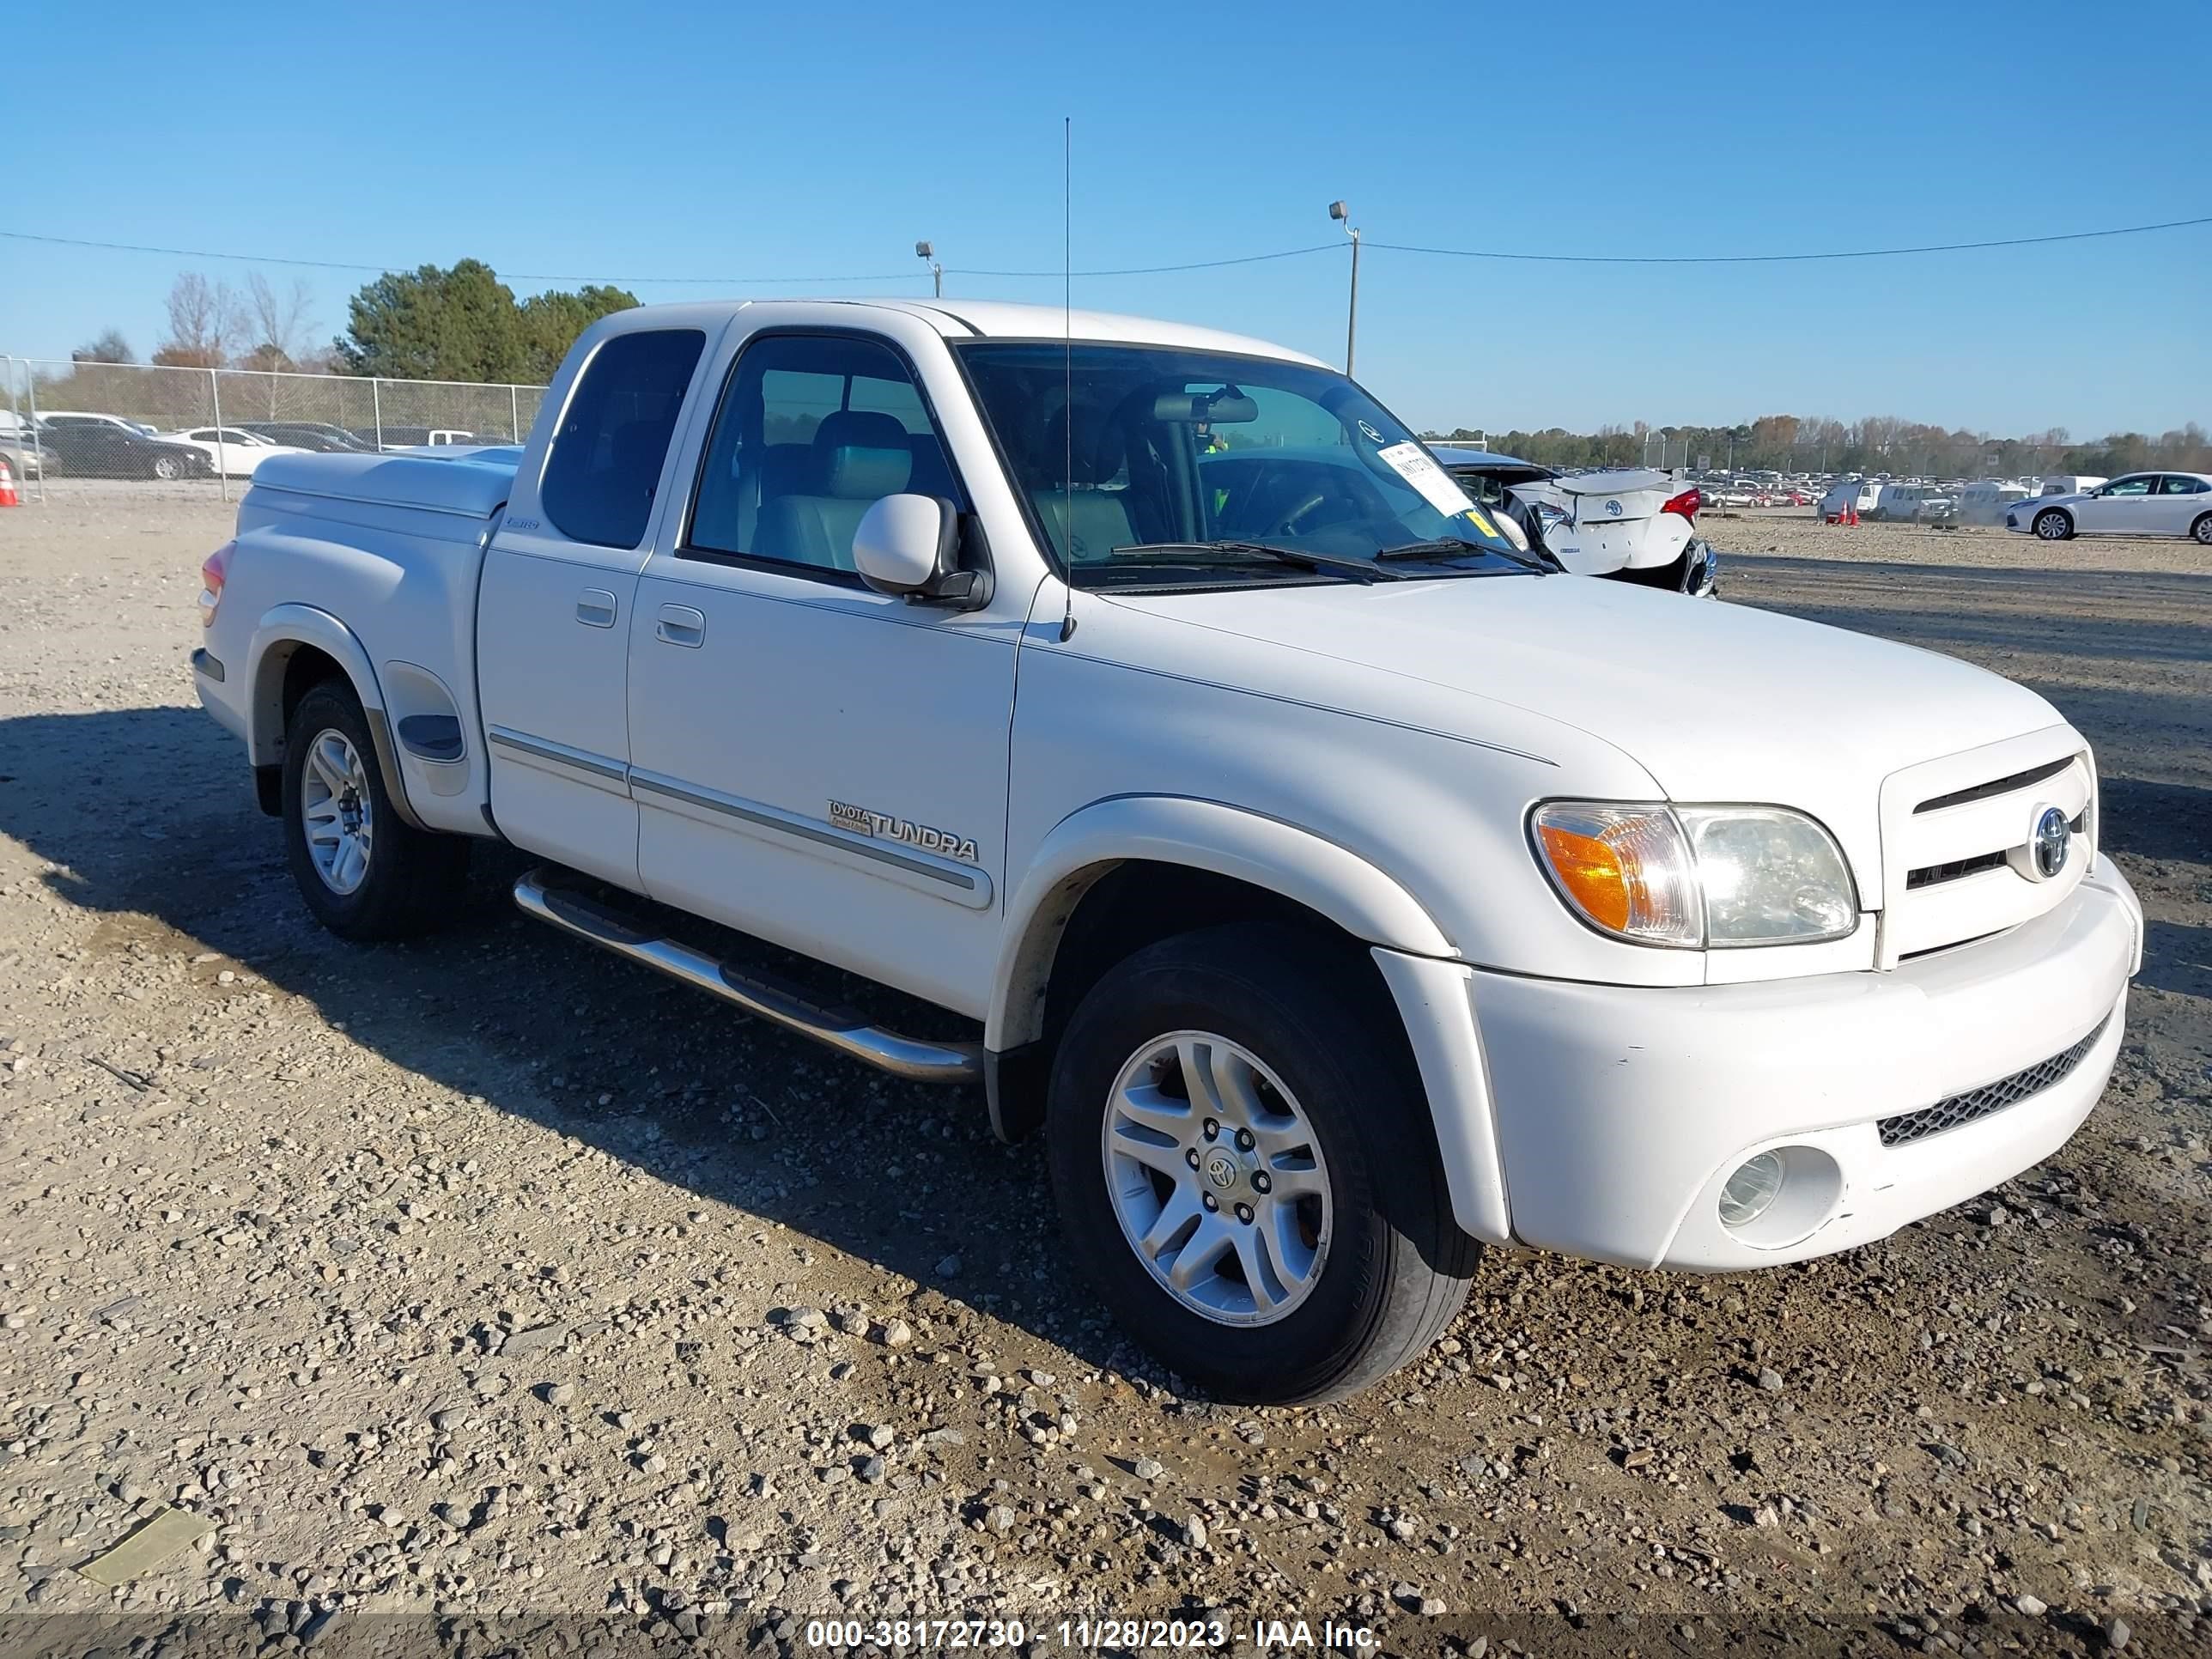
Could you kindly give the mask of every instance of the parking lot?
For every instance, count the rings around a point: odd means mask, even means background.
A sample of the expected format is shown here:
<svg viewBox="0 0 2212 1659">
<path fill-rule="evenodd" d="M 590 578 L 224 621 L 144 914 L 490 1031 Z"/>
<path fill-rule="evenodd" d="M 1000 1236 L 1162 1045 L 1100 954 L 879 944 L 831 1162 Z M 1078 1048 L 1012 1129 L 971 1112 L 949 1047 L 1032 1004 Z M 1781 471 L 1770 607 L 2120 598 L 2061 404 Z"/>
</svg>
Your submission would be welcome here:
<svg viewBox="0 0 2212 1659">
<path fill-rule="evenodd" d="M 2104 1104 L 2063 1153 L 1993 1195 L 1851 1255 L 1747 1278 L 1680 1279 L 1500 1252 L 1485 1259 L 1467 1312 L 1426 1361 L 1346 1404 L 1312 1412 L 1231 1410 L 1176 1396 L 1073 1285 L 1058 1252 L 1040 1152 L 993 1141 L 978 1101 L 884 1080 L 526 923 L 502 899 L 517 860 L 483 857 L 469 915 L 417 946 L 345 947 L 307 921 L 237 750 L 194 706 L 197 565 L 231 522 L 212 486 L 55 484 L 46 506 L 0 513 L 0 1614 L 252 1613 L 255 1634 L 314 1633 L 372 1613 L 432 1613 L 495 1632 L 523 1607 L 673 1643 L 714 1632 L 799 1644 L 810 1618 L 1018 1617 L 1054 1647 L 1063 1619 L 1220 1613 L 1236 1631 L 1278 1617 L 1370 1626 L 1390 1651 L 1769 1651 L 1868 1634 L 1873 1644 L 2197 1650 L 2212 1581 L 2212 574 L 2194 546 L 1815 525 L 1806 512 L 1710 516 L 1726 602 L 1768 606 L 1966 657 L 2043 692 L 2091 738 L 2104 781 L 2103 832 L 2149 915 L 2126 1044 Z M 161 1501 L 214 1523 L 185 1554 L 112 1593 L 73 1571 Z"/>
</svg>

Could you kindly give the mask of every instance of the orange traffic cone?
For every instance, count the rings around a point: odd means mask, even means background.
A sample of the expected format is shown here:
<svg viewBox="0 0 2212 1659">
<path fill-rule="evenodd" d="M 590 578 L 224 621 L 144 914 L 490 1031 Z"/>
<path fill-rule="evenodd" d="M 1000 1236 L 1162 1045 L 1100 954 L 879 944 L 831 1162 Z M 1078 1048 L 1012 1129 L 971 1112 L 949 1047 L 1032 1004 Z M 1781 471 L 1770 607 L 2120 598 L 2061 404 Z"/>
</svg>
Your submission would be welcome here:
<svg viewBox="0 0 2212 1659">
<path fill-rule="evenodd" d="M 0 460 L 0 508 L 18 507 L 21 503 L 18 491 L 10 469 L 4 459 Z"/>
</svg>

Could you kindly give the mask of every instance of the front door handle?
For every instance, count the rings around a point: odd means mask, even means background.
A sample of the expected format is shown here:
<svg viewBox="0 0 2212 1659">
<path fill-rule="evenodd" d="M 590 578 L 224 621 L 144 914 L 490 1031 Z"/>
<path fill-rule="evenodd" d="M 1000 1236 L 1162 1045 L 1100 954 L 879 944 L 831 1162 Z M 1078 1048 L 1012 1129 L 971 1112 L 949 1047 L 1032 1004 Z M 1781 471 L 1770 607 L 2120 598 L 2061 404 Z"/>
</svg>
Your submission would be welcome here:
<svg viewBox="0 0 2212 1659">
<path fill-rule="evenodd" d="M 706 617 L 702 611 L 690 606 L 670 604 L 660 606 L 656 628 L 657 637 L 664 642 L 694 648 L 702 646 L 706 628 Z"/>
<path fill-rule="evenodd" d="M 611 628 L 617 619 L 617 605 L 615 595 L 607 590 L 593 588 L 582 591 L 576 602 L 575 615 L 580 623 L 596 628 Z"/>
</svg>

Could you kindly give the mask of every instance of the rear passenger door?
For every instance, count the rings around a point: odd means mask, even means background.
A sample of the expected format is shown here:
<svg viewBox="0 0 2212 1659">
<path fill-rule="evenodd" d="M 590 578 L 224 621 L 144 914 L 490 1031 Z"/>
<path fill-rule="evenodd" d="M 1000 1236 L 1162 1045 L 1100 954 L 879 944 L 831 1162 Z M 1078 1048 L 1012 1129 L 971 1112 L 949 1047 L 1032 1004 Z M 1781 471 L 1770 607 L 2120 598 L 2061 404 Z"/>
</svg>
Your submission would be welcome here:
<svg viewBox="0 0 2212 1659">
<path fill-rule="evenodd" d="M 2162 474 L 2157 493 L 2152 502 L 2155 534 L 2187 537 L 2197 520 L 2212 507 L 2212 486 L 2205 479 L 2187 474 Z"/>
<path fill-rule="evenodd" d="M 635 890 L 638 813 L 628 791 L 629 732 L 625 706 L 629 621 L 676 427 L 708 337 L 702 330 L 661 328 L 610 332 L 551 395 L 565 400 L 538 475 L 518 477 L 509 507 L 487 552 L 479 592 L 476 653 L 491 775 L 491 803 L 501 831 L 515 844 Z"/>
<path fill-rule="evenodd" d="M 738 353 L 706 436 L 687 514 L 665 526 L 640 583 L 629 630 L 630 784 L 640 811 L 639 869 L 650 896 L 970 1014 L 979 1015 L 995 961 L 1016 643 L 1027 597 L 1001 592 L 989 609 L 967 613 L 890 598 L 867 588 L 853 568 L 852 537 L 864 513 L 884 495 L 909 492 L 951 499 L 974 538 L 972 508 L 913 360 L 885 337 L 827 330 L 757 334 Z M 965 396 L 950 378 L 944 396 Z"/>
</svg>

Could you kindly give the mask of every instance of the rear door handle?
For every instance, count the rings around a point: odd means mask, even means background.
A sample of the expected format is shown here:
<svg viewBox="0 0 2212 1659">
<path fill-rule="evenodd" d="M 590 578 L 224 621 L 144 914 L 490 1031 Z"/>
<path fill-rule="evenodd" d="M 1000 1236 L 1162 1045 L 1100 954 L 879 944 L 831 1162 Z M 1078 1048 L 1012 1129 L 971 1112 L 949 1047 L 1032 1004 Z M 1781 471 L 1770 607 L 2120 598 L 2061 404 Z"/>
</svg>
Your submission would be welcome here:
<svg viewBox="0 0 2212 1659">
<path fill-rule="evenodd" d="M 595 628 L 611 628 L 617 619 L 617 604 L 615 595 L 606 589 L 585 589 L 579 597 L 575 607 L 576 618 L 580 623 Z"/>
<path fill-rule="evenodd" d="M 706 628 L 706 619 L 702 611 L 691 606 L 667 604 L 661 606 L 658 614 L 656 635 L 663 642 L 694 648 L 702 646 Z"/>
</svg>

